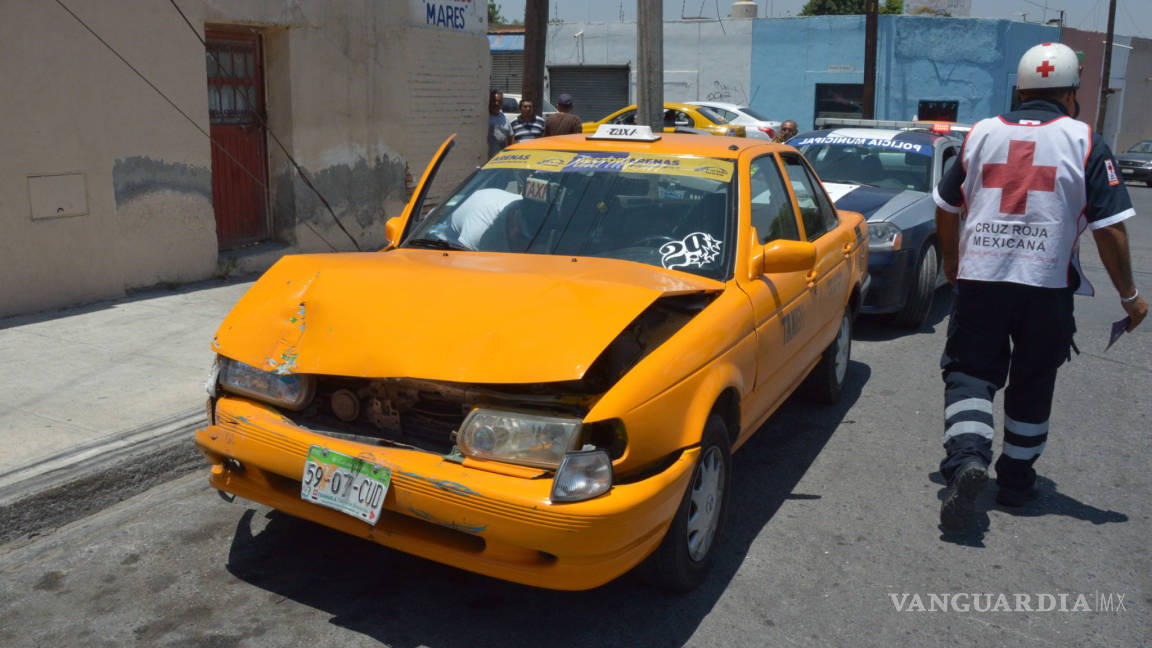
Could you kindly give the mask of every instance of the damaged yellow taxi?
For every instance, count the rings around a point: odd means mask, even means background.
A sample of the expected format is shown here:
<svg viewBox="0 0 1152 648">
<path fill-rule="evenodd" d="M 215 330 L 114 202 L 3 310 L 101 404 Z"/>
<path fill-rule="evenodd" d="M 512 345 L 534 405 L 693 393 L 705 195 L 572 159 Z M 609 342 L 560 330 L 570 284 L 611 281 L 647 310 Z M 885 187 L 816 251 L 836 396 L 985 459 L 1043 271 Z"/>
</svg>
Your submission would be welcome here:
<svg viewBox="0 0 1152 648">
<path fill-rule="evenodd" d="M 542 138 L 510 147 L 487 162 L 421 219 L 429 183 L 452 138 L 439 150 L 403 215 L 387 222 L 391 246 L 380 252 L 285 256 L 258 280 L 224 320 L 212 344 L 219 357 L 208 384 L 210 424 L 196 432 L 196 443 L 211 463 L 210 484 L 218 489 L 389 547 L 492 577 L 547 588 L 577 590 L 601 585 L 642 564 L 642 573 L 667 588 L 690 589 L 704 578 L 718 551 L 733 479 L 731 456 L 793 391 L 802 386 L 820 401 L 836 401 L 847 377 L 852 324 L 866 282 L 867 228 L 860 214 L 835 210 L 814 173 L 797 150 L 760 140 L 653 133 L 645 127 L 607 125 L 592 134 Z"/>
</svg>

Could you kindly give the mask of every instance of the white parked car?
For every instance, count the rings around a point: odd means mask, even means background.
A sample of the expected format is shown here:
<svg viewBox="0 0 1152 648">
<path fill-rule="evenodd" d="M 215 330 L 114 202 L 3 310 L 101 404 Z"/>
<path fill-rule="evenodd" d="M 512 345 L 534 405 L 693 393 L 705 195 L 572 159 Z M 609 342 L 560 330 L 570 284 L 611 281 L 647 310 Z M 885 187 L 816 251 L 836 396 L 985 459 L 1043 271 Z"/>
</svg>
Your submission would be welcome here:
<svg viewBox="0 0 1152 648">
<path fill-rule="evenodd" d="M 727 118 L 730 123 L 737 125 L 744 125 L 746 129 L 746 137 L 772 140 L 775 137 L 782 121 L 776 120 L 769 120 L 749 106 L 722 102 L 704 101 L 691 101 L 686 103 L 710 108 Z"/>
<path fill-rule="evenodd" d="M 505 93 L 503 100 L 502 111 L 508 119 L 509 123 L 520 115 L 520 111 L 519 106 L 522 95 Z M 544 97 L 542 110 L 536 111 L 540 116 L 545 118 L 549 115 L 558 112 L 556 108 Z"/>
</svg>

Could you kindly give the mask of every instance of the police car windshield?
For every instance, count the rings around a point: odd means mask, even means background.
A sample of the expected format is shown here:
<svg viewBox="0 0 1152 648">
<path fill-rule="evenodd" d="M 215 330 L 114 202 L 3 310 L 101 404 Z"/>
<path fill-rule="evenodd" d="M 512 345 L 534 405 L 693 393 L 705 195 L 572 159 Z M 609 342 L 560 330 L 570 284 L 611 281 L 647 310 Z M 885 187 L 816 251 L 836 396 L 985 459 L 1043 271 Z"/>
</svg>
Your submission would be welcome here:
<svg viewBox="0 0 1152 648">
<path fill-rule="evenodd" d="M 860 184 L 886 188 L 905 189 L 926 192 L 931 191 L 931 177 L 933 150 L 931 143 L 889 138 L 841 137 L 830 135 L 803 135 L 788 142 L 801 151 L 824 182 Z"/>
<path fill-rule="evenodd" d="M 585 153 L 560 151 L 514 150 L 497 155 L 415 226 L 401 247 L 602 257 L 631 261 L 723 280 L 728 275 L 734 245 L 733 202 L 734 161 L 700 157 L 607 152 Z"/>
</svg>

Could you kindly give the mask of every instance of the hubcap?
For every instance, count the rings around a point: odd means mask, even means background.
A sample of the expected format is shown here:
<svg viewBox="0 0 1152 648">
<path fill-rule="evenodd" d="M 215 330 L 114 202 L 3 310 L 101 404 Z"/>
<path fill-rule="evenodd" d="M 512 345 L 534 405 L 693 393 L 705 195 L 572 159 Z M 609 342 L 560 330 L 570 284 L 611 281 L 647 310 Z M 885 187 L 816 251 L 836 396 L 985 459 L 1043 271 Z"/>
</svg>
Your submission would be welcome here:
<svg viewBox="0 0 1152 648">
<path fill-rule="evenodd" d="M 724 462 L 721 450 L 714 445 L 708 448 L 697 467 L 690 487 L 691 489 L 687 527 L 687 541 L 690 558 L 695 561 L 703 560 L 708 553 L 718 526 L 723 495 Z"/>
<path fill-rule="evenodd" d="M 849 360 L 850 342 L 850 324 L 847 314 L 842 319 L 841 325 L 837 339 L 837 344 L 835 360 L 835 375 L 838 384 L 843 382 L 845 378 Z"/>
</svg>

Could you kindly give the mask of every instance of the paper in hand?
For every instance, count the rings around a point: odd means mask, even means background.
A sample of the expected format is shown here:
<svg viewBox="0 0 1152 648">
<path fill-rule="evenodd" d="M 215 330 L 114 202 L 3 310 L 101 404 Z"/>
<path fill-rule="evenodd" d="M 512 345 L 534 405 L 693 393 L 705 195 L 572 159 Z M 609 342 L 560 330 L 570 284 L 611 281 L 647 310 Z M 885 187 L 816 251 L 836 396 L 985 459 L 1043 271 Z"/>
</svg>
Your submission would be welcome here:
<svg viewBox="0 0 1152 648">
<path fill-rule="evenodd" d="M 1121 320 L 1114 322 L 1111 327 L 1110 339 L 1108 344 L 1105 349 L 1106 352 L 1121 336 L 1128 328 L 1131 322 L 1131 318 L 1127 316 Z"/>
</svg>

